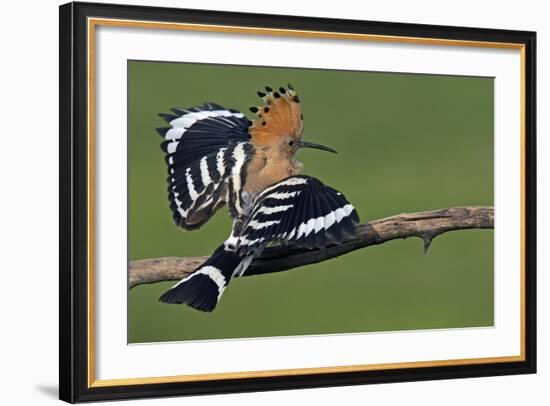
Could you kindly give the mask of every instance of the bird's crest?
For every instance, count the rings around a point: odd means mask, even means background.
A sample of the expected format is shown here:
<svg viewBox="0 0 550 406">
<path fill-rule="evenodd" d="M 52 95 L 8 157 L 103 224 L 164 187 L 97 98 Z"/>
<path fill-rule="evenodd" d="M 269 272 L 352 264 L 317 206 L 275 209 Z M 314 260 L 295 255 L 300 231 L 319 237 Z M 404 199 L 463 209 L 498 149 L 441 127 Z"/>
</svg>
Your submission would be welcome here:
<svg viewBox="0 0 550 406">
<path fill-rule="evenodd" d="M 257 144 L 264 145 L 269 145 L 275 138 L 286 136 L 300 137 L 303 129 L 303 118 L 301 110 L 300 100 L 293 87 L 289 84 L 287 89 L 282 87 L 277 91 L 268 86 L 265 88 L 267 92 L 257 92 L 264 102 L 264 106 L 251 107 L 250 110 L 258 116 L 253 119 L 249 131 L 253 141 Z"/>
</svg>

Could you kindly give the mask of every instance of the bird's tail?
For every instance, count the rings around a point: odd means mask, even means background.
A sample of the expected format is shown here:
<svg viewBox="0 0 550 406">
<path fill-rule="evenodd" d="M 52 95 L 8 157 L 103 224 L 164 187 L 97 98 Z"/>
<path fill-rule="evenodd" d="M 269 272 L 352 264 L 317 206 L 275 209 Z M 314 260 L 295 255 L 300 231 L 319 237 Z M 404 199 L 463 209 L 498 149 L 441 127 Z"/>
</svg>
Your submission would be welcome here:
<svg viewBox="0 0 550 406">
<path fill-rule="evenodd" d="M 223 244 L 213 253 L 211 257 L 191 274 L 183 279 L 162 295 L 159 299 L 162 302 L 170 304 L 179 304 L 184 303 L 200 311 L 209 312 L 213 311 L 221 297 L 231 278 L 235 275 L 241 275 L 248 266 L 254 257 L 252 256 L 243 257 L 234 251 L 226 250 Z"/>
</svg>

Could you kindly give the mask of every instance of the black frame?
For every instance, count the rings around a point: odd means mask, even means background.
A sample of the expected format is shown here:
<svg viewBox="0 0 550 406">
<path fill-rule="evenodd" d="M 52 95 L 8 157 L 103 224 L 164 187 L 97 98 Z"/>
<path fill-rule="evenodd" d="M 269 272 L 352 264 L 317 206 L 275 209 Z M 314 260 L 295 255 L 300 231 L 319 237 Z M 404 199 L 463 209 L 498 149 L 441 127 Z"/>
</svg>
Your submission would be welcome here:
<svg viewBox="0 0 550 406">
<path fill-rule="evenodd" d="M 130 398 L 255 391 L 425 380 L 536 373 L 536 93 L 536 32 L 395 23 L 271 15 L 89 3 L 68 3 L 60 7 L 60 193 L 60 277 L 59 281 L 60 321 L 60 353 L 59 398 L 68 402 L 74 402 Z M 86 21 L 88 17 L 96 17 L 274 28 L 463 40 L 516 43 L 525 45 L 525 235 L 525 361 L 517 362 L 432 367 L 290 376 L 120 386 L 88 388 L 87 379 L 88 357 L 87 346 L 88 338 L 87 315 L 88 290 L 86 273 L 87 265 L 87 149 L 86 145 L 87 113 L 87 37 Z"/>
</svg>

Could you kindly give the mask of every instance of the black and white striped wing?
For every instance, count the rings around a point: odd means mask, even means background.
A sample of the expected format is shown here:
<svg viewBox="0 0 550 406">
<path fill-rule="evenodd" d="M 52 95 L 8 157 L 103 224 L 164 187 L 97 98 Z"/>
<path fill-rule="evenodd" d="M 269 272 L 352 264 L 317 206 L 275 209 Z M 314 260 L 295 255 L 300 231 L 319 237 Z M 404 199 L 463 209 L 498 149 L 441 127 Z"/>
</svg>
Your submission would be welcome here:
<svg viewBox="0 0 550 406">
<path fill-rule="evenodd" d="M 172 108 L 173 114 L 160 114 L 171 126 L 156 129 L 165 141 L 160 145 L 166 154 L 166 161 L 168 165 L 168 192 L 170 204 L 176 224 L 186 229 L 195 229 L 206 223 L 218 208 L 229 202 L 231 206 L 240 204 L 239 196 L 232 193 L 235 182 L 240 182 L 241 170 L 249 156 L 252 146 L 247 142 L 251 139 L 248 131 L 249 123 L 242 113 L 211 103 L 206 103 L 202 106 L 186 109 Z M 232 213 L 237 210 L 233 207 Z"/>
<path fill-rule="evenodd" d="M 235 242 L 236 247 L 242 254 L 248 253 L 271 243 L 293 244 L 310 248 L 320 248 L 333 244 L 337 244 L 355 235 L 355 225 L 359 223 L 359 218 L 357 212 L 341 193 L 325 185 L 317 179 L 306 176 L 293 176 L 265 189 L 255 200 L 250 217 L 243 226 Z"/>
</svg>

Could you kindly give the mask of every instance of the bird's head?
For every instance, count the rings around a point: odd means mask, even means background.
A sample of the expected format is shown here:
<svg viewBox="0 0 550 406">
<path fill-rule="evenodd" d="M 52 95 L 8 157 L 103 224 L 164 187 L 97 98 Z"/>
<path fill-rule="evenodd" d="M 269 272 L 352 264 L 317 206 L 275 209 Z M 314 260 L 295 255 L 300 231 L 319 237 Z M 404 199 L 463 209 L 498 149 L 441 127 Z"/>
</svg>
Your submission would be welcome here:
<svg viewBox="0 0 550 406">
<path fill-rule="evenodd" d="M 257 115 L 250 123 L 249 131 L 251 135 L 253 143 L 260 147 L 269 148 L 270 151 L 279 157 L 285 159 L 292 159 L 296 153 L 300 148 L 314 148 L 336 153 L 336 151 L 326 146 L 303 140 L 302 138 L 303 128 L 303 118 L 301 107 L 300 100 L 293 87 L 289 84 L 287 89 L 281 87 L 278 92 L 267 85 L 266 92 L 257 92 L 264 102 L 264 106 L 252 107 L 249 109 Z"/>
</svg>

